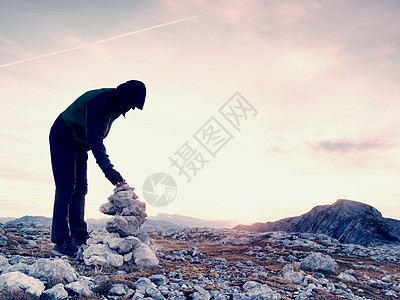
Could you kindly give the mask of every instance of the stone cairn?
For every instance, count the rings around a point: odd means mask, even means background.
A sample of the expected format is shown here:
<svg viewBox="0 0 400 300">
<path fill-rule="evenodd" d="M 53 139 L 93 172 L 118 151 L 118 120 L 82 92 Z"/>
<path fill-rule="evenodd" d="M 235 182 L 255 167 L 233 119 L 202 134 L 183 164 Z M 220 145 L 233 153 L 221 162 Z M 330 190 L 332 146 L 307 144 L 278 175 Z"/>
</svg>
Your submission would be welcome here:
<svg viewBox="0 0 400 300">
<path fill-rule="evenodd" d="M 129 265 L 136 264 L 137 266 L 149 268 L 158 266 L 158 260 L 155 254 L 156 247 L 149 238 L 147 234 L 139 233 L 140 227 L 146 220 L 147 215 L 145 211 L 146 207 L 145 203 L 139 201 L 137 196 L 134 192 L 135 189 L 125 184 L 114 189 L 114 194 L 108 197 L 108 202 L 101 205 L 99 209 L 102 213 L 113 216 L 106 224 L 106 231 L 95 232 L 91 234 L 91 238 L 87 241 L 87 245 L 82 253 L 85 264 L 90 265 L 95 265 L 104 264 L 119 267 L 125 264 Z"/>
</svg>

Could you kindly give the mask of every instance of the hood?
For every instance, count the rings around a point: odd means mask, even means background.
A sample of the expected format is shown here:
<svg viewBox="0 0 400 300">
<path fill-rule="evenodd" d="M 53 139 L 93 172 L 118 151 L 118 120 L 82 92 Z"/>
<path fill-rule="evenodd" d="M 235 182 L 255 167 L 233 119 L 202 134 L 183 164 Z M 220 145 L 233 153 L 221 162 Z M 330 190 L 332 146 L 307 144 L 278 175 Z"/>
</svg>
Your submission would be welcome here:
<svg viewBox="0 0 400 300">
<path fill-rule="evenodd" d="M 131 109 L 137 108 L 142 110 L 145 102 L 146 92 L 146 88 L 143 82 L 136 80 L 131 80 L 119 85 L 115 90 L 115 94 L 117 102 L 122 105 L 123 109 L 125 112 Z"/>
</svg>

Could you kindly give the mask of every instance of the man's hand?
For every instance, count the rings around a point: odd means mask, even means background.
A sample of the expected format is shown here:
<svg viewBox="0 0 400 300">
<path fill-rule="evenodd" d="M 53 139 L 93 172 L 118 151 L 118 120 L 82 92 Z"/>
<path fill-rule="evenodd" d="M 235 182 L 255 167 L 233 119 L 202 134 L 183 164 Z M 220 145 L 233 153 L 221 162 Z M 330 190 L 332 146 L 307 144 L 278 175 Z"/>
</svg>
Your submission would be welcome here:
<svg viewBox="0 0 400 300">
<path fill-rule="evenodd" d="M 125 180 L 123 180 L 123 181 L 116 184 L 116 186 L 117 188 L 127 184 Z"/>
<path fill-rule="evenodd" d="M 104 171 L 105 177 L 114 185 L 121 184 L 125 181 L 124 180 L 120 173 L 113 168 L 110 168 Z"/>
</svg>

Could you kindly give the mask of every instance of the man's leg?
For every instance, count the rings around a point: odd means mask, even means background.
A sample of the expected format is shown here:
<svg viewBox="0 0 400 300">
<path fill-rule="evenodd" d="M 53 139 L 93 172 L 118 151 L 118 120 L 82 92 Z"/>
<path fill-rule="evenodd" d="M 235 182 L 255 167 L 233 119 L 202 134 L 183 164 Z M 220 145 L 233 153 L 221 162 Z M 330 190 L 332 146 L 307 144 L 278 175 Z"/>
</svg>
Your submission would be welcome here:
<svg viewBox="0 0 400 300">
<path fill-rule="evenodd" d="M 76 162 L 76 182 L 74 195 L 72 199 L 72 202 L 69 207 L 69 222 L 71 233 L 74 236 L 81 237 L 79 236 L 86 237 L 87 233 L 87 225 L 84 219 L 85 203 L 85 197 L 87 193 L 87 162 L 88 156 L 87 152 L 78 152 Z"/>
<path fill-rule="evenodd" d="M 70 235 L 68 224 L 68 220 L 69 206 L 73 197 L 75 186 L 75 175 L 77 151 L 71 135 L 68 130 L 62 119 L 59 117 L 55 122 L 50 132 L 50 145 L 51 159 L 54 179 L 56 187 L 53 214 L 52 225 L 51 242 L 58 244 L 63 243 Z"/>
</svg>

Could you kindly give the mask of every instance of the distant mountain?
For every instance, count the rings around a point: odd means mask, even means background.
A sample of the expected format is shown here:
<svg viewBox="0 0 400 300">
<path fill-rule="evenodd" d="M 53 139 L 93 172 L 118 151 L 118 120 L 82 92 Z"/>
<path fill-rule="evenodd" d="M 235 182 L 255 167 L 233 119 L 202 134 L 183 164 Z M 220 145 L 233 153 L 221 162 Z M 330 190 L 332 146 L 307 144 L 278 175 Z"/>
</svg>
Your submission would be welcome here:
<svg viewBox="0 0 400 300">
<path fill-rule="evenodd" d="M 239 225 L 234 228 L 238 229 L 259 232 L 275 231 L 296 232 L 302 232 L 324 234 L 336 239 L 342 243 L 350 243 L 368 246 L 372 245 L 390 243 L 400 243 L 400 221 L 382 217 L 382 214 L 375 208 L 369 205 L 350 200 L 340 199 L 331 205 L 325 205 L 317 206 L 307 213 L 296 217 L 291 217 L 279 220 L 275 222 L 260 223 L 256 223 L 252 225 Z"/>
<path fill-rule="evenodd" d="M 20 218 L 16 218 L 12 220 L 7 222 L 6 224 L 17 224 L 21 223 L 26 225 L 29 224 L 43 225 L 50 226 L 51 224 L 52 219 L 47 217 L 41 216 L 24 216 Z"/>
<path fill-rule="evenodd" d="M 92 218 L 86 219 L 87 227 L 88 227 L 88 231 L 95 230 L 105 229 L 105 226 L 107 222 L 111 217 L 107 217 L 107 218 L 96 219 Z"/>
<path fill-rule="evenodd" d="M 167 233 L 173 232 L 174 231 L 181 230 L 185 227 L 184 226 L 172 223 L 172 222 L 160 220 L 157 220 L 149 219 L 149 217 L 141 227 L 140 230 L 142 232 L 147 232 L 157 230 L 163 231 Z"/>
<path fill-rule="evenodd" d="M 201 227 L 224 228 L 232 228 L 238 224 L 238 222 L 234 221 L 212 220 L 207 220 L 185 216 L 177 214 L 170 214 L 160 213 L 155 217 L 149 217 L 148 219 L 155 221 L 165 221 L 185 227 Z"/>
<path fill-rule="evenodd" d="M 154 230 L 161 230 L 168 232 L 180 230 L 186 227 L 200 227 L 223 228 L 232 228 L 238 224 L 238 222 L 232 221 L 207 220 L 185 216 L 177 214 L 165 214 L 161 213 L 154 217 L 149 216 L 141 228 L 142 233 Z M 52 219 L 41 216 L 26 216 L 19 218 L 4 218 L 5 222 L 3 223 L 12 224 L 17 224 L 19 223 L 51 226 Z M 90 218 L 86 220 L 88 226 L 88 230 L 97 230 L 104 229 L 107 221 L 112 217 L 98 219 Z"/>
<path fill-rule="evenodd" d="M 4 224 L 15 219 L 14 217 L 0 217 L 0 223 Z"/>
</svg>

